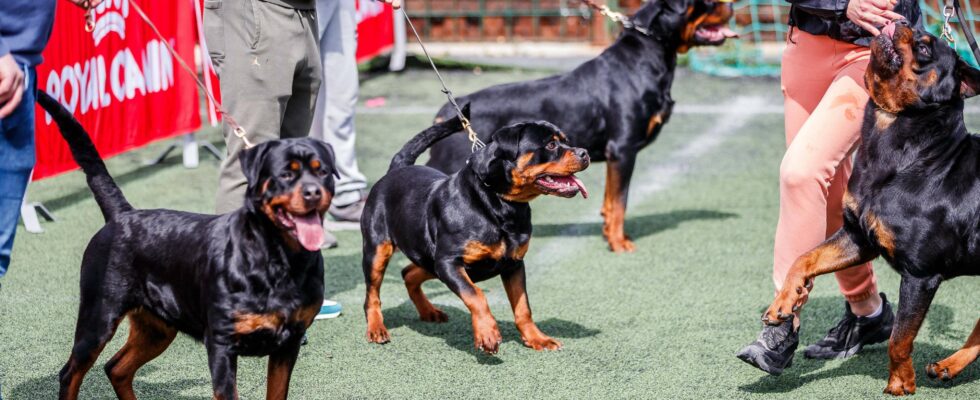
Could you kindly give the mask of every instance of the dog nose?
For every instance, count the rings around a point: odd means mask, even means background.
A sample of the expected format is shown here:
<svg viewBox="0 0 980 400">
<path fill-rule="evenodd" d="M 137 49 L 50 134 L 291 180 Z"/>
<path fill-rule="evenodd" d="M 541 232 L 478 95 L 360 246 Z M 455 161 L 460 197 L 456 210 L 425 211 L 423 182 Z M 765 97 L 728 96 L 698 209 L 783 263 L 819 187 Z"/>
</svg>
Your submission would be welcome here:
<svg viewBox="0 0 980 400">
<path fill-rule="evenodd" d="M 318 185 L 312 184 L 305 184 L 302 189 L 302 193 L 304 200 L 311 201 L 318 201 L 322 198 L 322 193 L 321 189 Z"/>
<path fill-rule="evenodd" d="M 577 157 L 584 163 L 587 164 L 590 162 L 590 158 L 587 150 L 582 148 L 575 148 L 574 152 Z"/>
</svg>

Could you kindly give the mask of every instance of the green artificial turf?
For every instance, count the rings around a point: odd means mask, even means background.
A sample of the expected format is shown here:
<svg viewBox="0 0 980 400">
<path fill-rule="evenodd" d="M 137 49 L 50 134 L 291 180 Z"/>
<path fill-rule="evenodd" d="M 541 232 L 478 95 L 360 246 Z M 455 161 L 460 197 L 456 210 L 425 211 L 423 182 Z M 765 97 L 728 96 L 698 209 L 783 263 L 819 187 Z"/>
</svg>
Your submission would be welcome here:
<svg viewBox="0 0 980 400">
<path fill-rule="evenodd" d="M 781 102 L 778 82 L 770 80 L 729 80 L 682 73 L 673 92 L 679 106 L 732 105 L 730 114 L 674 114 L 658 142 L 640 154 L 626 226 L 638 245 L 635 254 L 610 254 L 601 237 L 600 207 L 605 165 L 597 163 L 581 175 L 593 195 L 589 200 L 545 198 L 533 202 L 535 232 L 527 259 L 529 297 L 541 330 L 565 342 L 561 352 L 538 352 L 522 347 L 500 280 L 481 283 L 505 340 L 495 358 L 474 352 L 469 317 L 463 304 L 439 282 L 426 282 L 423 290 L 451 317 L 447 324 L 420 323 L 398 275 L 407 260 L 399 254 L 391 264 L 382 289 L 383 313 L 393 341 L 383 346 L 366 343 L 362 304 L 364 292 L 358 231 L 339 231 L 340 248 L 325 252 L 327 297 L 340 301 L 346 308 L 341 318 L 315 322 L 292 379 L 291 396 L 298 399 L 370 398 L 578 399 L 591 398 L 881 398 L 887 377 L 886 345 L 876 345 L 847 360 L 817 361 L 799 357 L 782 377 L 769 377 L 734 358 L 735 351 L 756 338 L 760 314 L 772 296 L 771 267 L 772 239 L 777 213 L 777 174 L 784 141 L 781 115 L 773 112 L 748 115 L 740 96 L 749 96 L 770 106 Z M 45 234 L 19 233 L 14 250 L 14 262 L 0 292 L 0 380 L 5 400 L 56 398 L 57 375 L 71 347 L 78 301 L 78 268 L 87 239 L 102 225 L 102 218 L 80 174 L 76 172 L 32 184 L 29 199 L 46 203 L 59 220 L 45 225 Z M 359 162 L 370 179 L 378 179 L 401 144 L 428 124 L 443 99 L 434 76 L 427 70 L 375 77 L 363 83 L 362 100 L 386 95 L 386 106 L 357 117 Z M 914 362 L 919 377 L 917 398 L 980 398 L 980 365 L 972 365 L 952 383 L 936 383 L 925 378 L 924 364 L 943 358 L 960 347 L 978 318 L 980 279 L 964 278 L 946 283 L 940 291 L 915 345 Z M 132 203 L 141 208 L 163 207 L 204 212 L 212 210 L 218 162 L 205 158 L 197 170 L 183 169 L 176 154 L 159 166 L 143 166 L 166 142 L 111 159 L 108 165 Z M 137 376 L 135 391 L 143 399 L 210 399 L 210 381 L 204 347 L 181 335 L 162 356 L 146 365 Z M 803 317 L 802 344 L 814 342 L 836 321 L 844 307 L 832 277 L 819 278 Z M 479 74 L 447 72 L 447 81 L 459 95 L 492 84 L 541 76 L 541 72 L 495 71 Z M 82 399 L 114 398 L 101 366 L 123 343 L 128 328 L 124 322 L 83 384 Z M 264 398 L 265 359 L 243 359 L 239 367 L 239 390 L 243 399 Z M 880 261 L 876 266 L 881 288 L 897 300 L 898 276 Z M 213 129 L 201 136 L 220 142 Z"/>
</svg>

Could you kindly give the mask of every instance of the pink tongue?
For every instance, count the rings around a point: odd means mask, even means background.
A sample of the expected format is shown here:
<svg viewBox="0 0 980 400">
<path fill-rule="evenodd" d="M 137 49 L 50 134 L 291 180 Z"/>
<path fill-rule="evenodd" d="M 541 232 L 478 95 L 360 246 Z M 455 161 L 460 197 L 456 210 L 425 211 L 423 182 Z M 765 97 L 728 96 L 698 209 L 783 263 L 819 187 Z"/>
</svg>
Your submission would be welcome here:
<svg viewBox="0 0 980 400">
<path fill-rule="evenodd" d="M 324 237 L 324 233 L 321 218 L 318 213 L 314 211 L 305 216 L 294 216 L 293 221 L 296 226 L 297 237 L 304 248 L 309 251 L 319 251 Z"/>
<path fill-rule="evenodd" d="M 580 179 L 573 175 L 572 174 L 571 178 L 575 184 L 579 189 L 583 197 L 584 198 L 588 198 L 588 192 L 584 184 Z"/>
<path fill-rule="evenodd" d="M 888 22 L 885 27 L 881 30 L 881 33 L 887 35 L 887 37 L 892 38 L 893 38 L 894 33 L 896 28 L 896 24 L 892 22 Z"/>
</svg>

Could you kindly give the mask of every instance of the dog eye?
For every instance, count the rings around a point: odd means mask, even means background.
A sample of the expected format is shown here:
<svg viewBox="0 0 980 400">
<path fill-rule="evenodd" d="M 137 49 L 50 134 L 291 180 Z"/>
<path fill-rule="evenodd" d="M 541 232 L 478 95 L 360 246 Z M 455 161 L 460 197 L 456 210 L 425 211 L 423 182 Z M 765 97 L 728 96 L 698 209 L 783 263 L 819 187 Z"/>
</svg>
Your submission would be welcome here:
<svg viewBox="0 0 980 400">
<path fill-rule="evenodd" d="M 291 171 L 284 171 L 278 176 L 283 180 L 292 180 L 294 177 L 294 173 Z"/>
<path fill-rule="evenodd" d="M 930 48 L 926 45 L 922 43 L 921 43 L 917 45 L 917 50 L 920 56 L 927 58 L 930 57 Z"/>
<path fill-rule="evenodd" d="M 553 151 L 557 149 L 558 145 L 559 144 L 555 141 L 551 141 L 546 145 L 546 149 L 550 151 Z"/>
</svg>

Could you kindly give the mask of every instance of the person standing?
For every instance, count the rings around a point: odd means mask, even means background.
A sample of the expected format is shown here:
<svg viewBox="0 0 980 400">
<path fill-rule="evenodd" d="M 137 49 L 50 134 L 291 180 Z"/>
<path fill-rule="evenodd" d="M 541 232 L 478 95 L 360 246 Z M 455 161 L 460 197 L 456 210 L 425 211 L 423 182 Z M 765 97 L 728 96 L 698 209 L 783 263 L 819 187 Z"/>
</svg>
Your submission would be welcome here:
<svg viewBox="0 0 980 400">
<path fill-rule="evenodd" d="M 785 103 L 785 131 L 787 147 L 780 169 L 780 209 L 774 247 L 773 278 L 778 293 L 793 262 L 838 230 L 843 224 L 843 199 L 852 168 L 851 155 L 859 143 L 865 105 L 870 98 L 863 78 L 870 59 L 869 45 L 872 38 L 880 33 L 878 28 L 903 18 L 912 25 L 921 27 L 921 12 L 916 0 L 788 0 L 792 3 L 789 22 L 790 27 L 782 62 L 782 86 Z M 860 351 L 863 346 L 888 340 L 895 317 L 886 296 L 878 291 L 876 278 L 870 262 L 835 273 L 839 287 L 846 301 L 842 319 L 819 341 L 805 349 L 804 357 L 824 359 L 848 357 Z M 795 314 L 792 323 L 764 327 L 757 340 L 737 353 L 738 358 L 768 373 L 778 375 L 791 363 L 798 344 L 799 314 Z"/>
<path fill-rule="evenodd" d="M 217 73 L 225 111 L 245 130 L 247 139 L 254 144 L 276 139 L 308 136 L 322 74 L 317 37 L 317 25 L 314 0 L 204 0 L 205 38 L 211 60 Z M 239 154 L 246 147 L 244 143 L 226 123 L 223 130 L 227 154 L 221 165 L 215 212 L 221 214 L 235 210 L 243 206 L 247 182 L 239 164 Z"/>
<path fill-rule="evenodd" d="M 359 91 L 358 71 L 356 62 L 357 30 L 356 0 L 315 0 L 319 17 L 319 31 L 321 60 L 325 71 L 323 84 L 320 88 L 310 136 L 320 139 L 332 145 L 336 154 L 336 170 L 339 176 L 329 212 L 336 220 L 358 222 L 366 197 L 363 192 L 367 187 L 367 179 L 359 169 L 356 159 L 354 113 Z M 326 245 L 336 246 L 336 239 Z"/>
<path fill-rule="evenodd" d="M 56 0 L 5 0 L 0 10 L 0 279 L 4 276 L 10 266 L 13 244 L 22 203 L 35 161 L 34 143 L 36 74 L 35 69 L 43 60 L 41 53 L 47 45 L 53 28 Z M 68 0 L 73 4 L 87 9 L 99 5 L 103 0 Z"/>
</svg>

